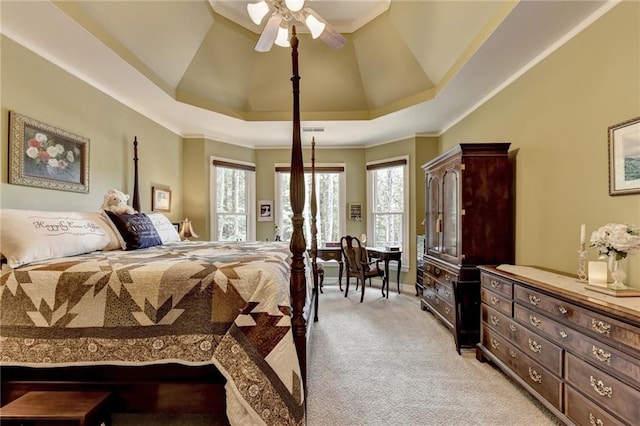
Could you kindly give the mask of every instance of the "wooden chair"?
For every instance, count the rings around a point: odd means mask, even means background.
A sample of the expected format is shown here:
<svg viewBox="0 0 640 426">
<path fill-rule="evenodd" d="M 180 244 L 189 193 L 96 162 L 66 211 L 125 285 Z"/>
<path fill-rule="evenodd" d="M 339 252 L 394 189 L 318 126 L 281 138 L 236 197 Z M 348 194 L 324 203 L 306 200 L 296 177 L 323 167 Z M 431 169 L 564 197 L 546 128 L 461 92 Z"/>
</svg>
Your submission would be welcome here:
<svg viewBox="0 0 640 426">
<path fill-rule="evenodd" d="M 382 295 L 385 296 L 385 284 L 388 292 L 388 279 L 384 273 L 384 269 L 379 266 L 380 259 L 370 262 L 365 248 L 358 238 L 347 235 L 341 238 L 341 248 L 344 260 L 346 264 L 346 282 L 345 297 L 347 297 L 351 277 L 355 277 L 361 285 L 361 303 L 363 302 L 365 290 L 365 281 L 374 277 L 382 277 L 383 281 L 382 286 Z"/>
</svg>

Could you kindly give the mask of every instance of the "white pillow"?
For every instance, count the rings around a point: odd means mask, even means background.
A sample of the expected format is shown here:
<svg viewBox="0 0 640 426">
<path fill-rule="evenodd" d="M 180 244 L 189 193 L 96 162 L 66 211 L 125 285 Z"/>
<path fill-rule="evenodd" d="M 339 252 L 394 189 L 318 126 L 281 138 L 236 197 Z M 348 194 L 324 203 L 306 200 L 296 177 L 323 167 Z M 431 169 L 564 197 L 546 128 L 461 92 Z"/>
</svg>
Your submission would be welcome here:
<svg viewBox="0 0 640 426">
<path fill-rule="evenodd" d="M 146 213 L 146 214 L 152 222 L 161 239 L 163 244 L 170 242 L 177 242 L 181 241 L 180 235 L 174 226 L 164 214 L 160 213 Z"/>
<path fill-rule="evenodd" d="M 119 249 L 120 245 L 116 236 L 108 223 L 98 212 L 60 212 L 2 209 L 0 213 L 0 252 L 6 257 L 8 266 L 12 268 L 33 262 L 55 258 L 77 255 L 99 250 L 110 250 Z"/>
</svg>

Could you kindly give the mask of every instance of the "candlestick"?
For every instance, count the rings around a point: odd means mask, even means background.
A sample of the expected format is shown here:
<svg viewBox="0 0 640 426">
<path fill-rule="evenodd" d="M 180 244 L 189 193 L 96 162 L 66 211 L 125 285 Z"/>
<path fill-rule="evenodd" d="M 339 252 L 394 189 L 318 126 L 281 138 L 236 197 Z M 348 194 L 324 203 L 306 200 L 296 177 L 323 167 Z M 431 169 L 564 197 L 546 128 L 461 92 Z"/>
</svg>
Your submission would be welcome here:
<svg viewBox="0 0 640 426">
<path fill-rule="evenodd" d="M 586 258 L 587 260 L 587 253 L 584 242 L 581 242 L 578 247 L 577 254 L 578 252 L 578 266 L 577 270 L 578 278 L 582 281 L 587 281 L 586 265 L 587 265 Z"/>
<path fill-rule="evenodd" d="M 584 244 L 585 243 L 586 225 L 584 224 L 581 225 L 580 236 L 580 244 Z"/>
</svg>

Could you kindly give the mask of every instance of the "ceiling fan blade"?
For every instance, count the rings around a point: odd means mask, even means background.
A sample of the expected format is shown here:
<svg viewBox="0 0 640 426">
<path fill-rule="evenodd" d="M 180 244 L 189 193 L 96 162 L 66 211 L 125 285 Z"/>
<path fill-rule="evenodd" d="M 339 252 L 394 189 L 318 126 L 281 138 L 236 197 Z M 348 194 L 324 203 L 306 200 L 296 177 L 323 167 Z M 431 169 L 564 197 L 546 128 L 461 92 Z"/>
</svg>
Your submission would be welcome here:
<svg viewBox="0 0 640 426">
<path fill-rule="evenodd" d="M 278 14 L 274 12 L 269 18 L 262 31 L 261 35 L 256 44 L 255 50 L 261 52 L 266 52 L 270 50 L 276 38 L 278 33 L 278 29 L 283 18 Z"/>
<path fill-rule="evenodd" d="M 309 14 L 315 17 L 319 21 L 325 24 L 325 28 L 323 32 L 319 36 L 327 45 L 334 49 L 338 49 L 344 46 L 347 40 L 325 20 L 318 14 L 312 9 L 306 8 Z"/>
</svg>

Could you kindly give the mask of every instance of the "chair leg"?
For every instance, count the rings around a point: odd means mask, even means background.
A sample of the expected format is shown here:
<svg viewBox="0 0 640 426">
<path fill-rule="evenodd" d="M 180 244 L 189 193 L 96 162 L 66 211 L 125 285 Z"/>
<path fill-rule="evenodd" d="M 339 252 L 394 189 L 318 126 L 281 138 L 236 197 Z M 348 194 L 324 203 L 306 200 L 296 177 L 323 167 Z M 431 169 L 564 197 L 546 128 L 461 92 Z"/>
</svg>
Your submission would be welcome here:
<svg viewBox="0 0 640 426">
<path fill-rule="evenodd" d="M 364 278 L 362 279 L 362 283 L 361 298 L 360 303 L 363 303 L 365 290 L 366 284 L 366 282 Z"/>
<path fill-rule="evenodd" d="M 347 274 L 346 281 L 345 293 L 344 296 L 347 297 L 349 288 L 350 278 Z"/>
</svg>

